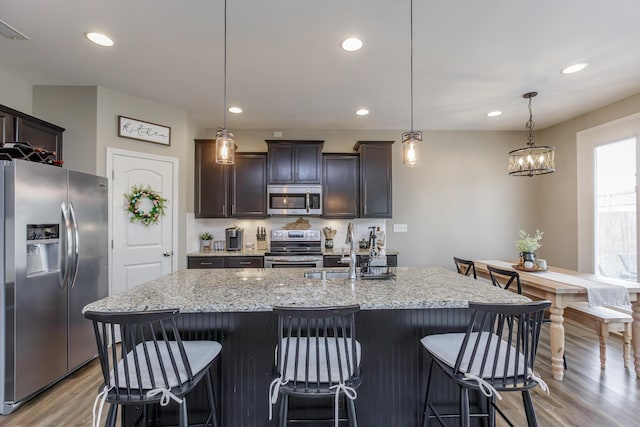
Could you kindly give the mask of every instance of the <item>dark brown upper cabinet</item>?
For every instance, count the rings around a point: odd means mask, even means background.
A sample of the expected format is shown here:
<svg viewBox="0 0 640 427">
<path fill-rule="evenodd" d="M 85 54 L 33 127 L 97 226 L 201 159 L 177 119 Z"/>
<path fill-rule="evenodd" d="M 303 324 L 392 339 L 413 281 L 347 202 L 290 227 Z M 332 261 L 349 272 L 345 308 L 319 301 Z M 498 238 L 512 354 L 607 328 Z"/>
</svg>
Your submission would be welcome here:
<svg viewBox="0 0 640 427">
<path fill-rule="evenodd" d="M 220 165 L 215 162 L 215 140 L 197 140 L 195 142 L 195 179 L 194 212 L 196 218 L 226 218 L 230 217 L 245 218 L 266 218 L 266 153 L 235 153 L 235 165 Z"/>
<path fill-rule="evenodd" d="M 322 176 L 322 159 L 321 154 L 324 141 L 302 141 L 280 140 L 266 140 L 268 148 L 268 184 L 321 184 Z"/>
<path fill-rule="evenodd" d="M 194 185 L 195 189 L 194 202 L 194 212 L 196 218 L 224 218 L 229 216 L 230 210 L 228 206 L 229 184 L 229 165 L 225 165 L 217 164 L 215 160 L 216 156 L 215 140 L 201 140 L 195 139 L 195 178 Z"/>
<path fill-rule="evenodd" d="M 15 141 L 15 133 L 14 129 L 15 117 L 11 114 L 0 109 L 0 143 L 3 143 L 11 141 Z"/>
<path fill-rule="evenodd" d="M 236 153 L 235 158 L 235 163 L 231 169 L 230 183 L 231 187 L 230 193 L 231 199 L 231 217 L 254 218 L 263 218 L 267 216 L 267 198 L 266 194 L 267 182 L 266 170 L 267 168 L 267 153 Z"/>
<path fill-rule="evenodd" d="M 360 156 L 360 217 L 367 218 L 392 218 L 392 147 L 393 141 L 358 141 L 353 149 L 358 152 Z"/>
<path fill-rule="evenodd" d="M 45 121 L 2 105 L 0 105 L 0 134 L 2 143 L 13 141 L 27 142 L 34 147 L 40 147 L 50 151 L 56 151 L 55 159 L 62 160 L 62 155 L 63 133 L 65 129 Z"/>
<path fill-rule="evenodd" d="M 328 218 L 357 218 L 360 214 L 360 195 L 359 158 L 358 154 L 334 153 L 325 153 L 322 155 L 323 163 L 323 212 L 322 216 Z"/>
</svg>

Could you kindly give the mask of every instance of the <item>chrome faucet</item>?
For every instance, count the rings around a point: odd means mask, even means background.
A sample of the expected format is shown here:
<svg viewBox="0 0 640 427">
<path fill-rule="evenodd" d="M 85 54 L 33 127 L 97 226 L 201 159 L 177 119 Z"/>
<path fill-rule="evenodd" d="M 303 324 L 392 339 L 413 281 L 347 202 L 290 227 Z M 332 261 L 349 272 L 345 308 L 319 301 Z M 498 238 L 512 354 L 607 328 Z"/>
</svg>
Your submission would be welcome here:
<svg viewBox="0 0 640 427">
<path fill-rule="evenodd" d="M 345 244 L 349 244 L 349 259 L 342 258 L 341 262 L 345 263 L 349 262 L 349 278 L 354 281 L 357 277 L 356 268 L 357 261 L 357 257 L 355 249 L 355 235 L 353 223 L 350 222 L 348 225 L 346 237 Z"/>
</svg>

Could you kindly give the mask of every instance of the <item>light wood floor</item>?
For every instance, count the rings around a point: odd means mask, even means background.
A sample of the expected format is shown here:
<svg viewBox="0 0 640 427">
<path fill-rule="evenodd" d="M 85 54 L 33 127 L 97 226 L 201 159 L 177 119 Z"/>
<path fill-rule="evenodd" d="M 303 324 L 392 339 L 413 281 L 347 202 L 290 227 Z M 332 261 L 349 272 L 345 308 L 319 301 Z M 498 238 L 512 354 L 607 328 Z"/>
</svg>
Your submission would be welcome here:
<svg viewBox="0 0 640 427">
<path fill-rule="evenodd" d="M 624 369 L 622 358 L 622 339 L 614 334 L 608 338 L 607 369 L 600 370 L 598 340 L 595 332 L 569 320 L 566 324 L 567 360 L 569 368 L 562 383 L 551 379 L 549 359 L 548 328 L 543 329 L 536 368 L 549 385 L 551 391 L 549 396 L 536 389 L 534 393 L 534 402 L 540 426 L 547 427 L 571 426 L 582 427 L 628 427 L 640 425 L 640 379 L 636 378 L 633 369 Z M 94 362 L 25 404 L 9 416 L 0 416 L 0 427 L 54 427 L 91 426 L 93 402 L 101 382 L 98 362 Z M 499 404 L 517 426 L 526 426 L 520 393 L 503 393 L 504 398 Z M 507 425 L 499 420 L 498 426 Z M 410 426 L 389 426 L 394 427 L 414 427 Z"/>
</svg>

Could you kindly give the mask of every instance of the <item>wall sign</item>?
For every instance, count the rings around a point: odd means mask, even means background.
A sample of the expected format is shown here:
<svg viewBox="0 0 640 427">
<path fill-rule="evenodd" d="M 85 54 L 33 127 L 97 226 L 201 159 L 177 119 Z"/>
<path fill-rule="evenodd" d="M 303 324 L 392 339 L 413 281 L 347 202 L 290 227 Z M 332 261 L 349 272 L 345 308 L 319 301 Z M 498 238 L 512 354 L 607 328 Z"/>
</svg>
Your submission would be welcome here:
<svg viewBox="0 0 640 427">
<path fill-rule="evenodd" d="M 126 138 L 161 144 L 166 145 L 170 145 L 171 128 L 166 126 L 143 121 L 123 116 L 118 116 L 118 136 Z"/>
</svg>

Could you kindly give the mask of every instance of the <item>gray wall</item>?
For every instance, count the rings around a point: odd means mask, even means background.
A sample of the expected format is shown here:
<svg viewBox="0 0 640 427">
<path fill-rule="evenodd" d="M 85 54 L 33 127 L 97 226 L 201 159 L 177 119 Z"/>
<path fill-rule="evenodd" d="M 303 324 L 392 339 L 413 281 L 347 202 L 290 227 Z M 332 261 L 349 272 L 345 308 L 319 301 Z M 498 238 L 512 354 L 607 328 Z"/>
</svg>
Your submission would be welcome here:
<svg viewBox="0 0 640 427">
<path fill-rule="evenodd" d="M 532 232 L 537 228 L 545 232 L 539 256 L 548 258 L 550 264 L 577 269 L 577 185 L 576 132 L 640 112 L 640 93 L 555 126 L 536 132 L 537 144 L 556 145 L 556 173 L 532 178 L 513 178 L 506 175 L 506 152 L 525 144 L 525 132 L 425 132 L 424 165 L 417 169 L 402 168 L 400 143 L 394 144 L 394 219 L 387 221 L 388 247 L 401 251 L 401 264 L 438 264 L 450 266 L 452 255 L 474 258 L 515 258 L 516 252 L 513 242 L 520 227 Z M 184 266 L 186 212 L 193 212 L 193 139 L 212 137 L 215 131 L 202 129 L 182 110 L 101 88 L 96 88 L 96 128 L 95 173 L 104 174 L 106 146 L 177 157 L 180 165 L 180 266 Z M 91 149 L 83 145 L 91 133 L 91 124 L 77 123 L 61 114 L 79 117 L 82 108 L 93 104 L 91 88 L 60 88 L 32 87 L 30 83 L 0 70 L 0 103 L 27 113 L 37 112 L 45 119 L 65 127 L 65 166 L 76 169 L 92 168 Z M 325 139 L 325 151 L 349 152 L 356 140 L 399 140 L 402 131 L 284 131 L 284 139 Z M 172 147 L 117 138 L 116 123 L 118 113 L 172 126 Z M 234 130 L 240 151 L 266 151 L 265 139 L 273 139 L 273 130 Z M 408 223 L 409 233 L 393 233 L 393 223 Z M 84 96 L 71 102 L 60 91 Z"/>
<path fill-rule="evenodd" d="M 509 177 L 507 173 L 507 152 L 525 144 L 527 135 L 523 132 L 458 132 L 432 131 L 424 133 L 423 164 L 417 168 L 407 168 L 402 165 L 401 142 L 395 142 L 393 148 L 393 218 L 386 221 L 387 248 L 400 251 L 400 265 L 443 265 L 451 268 L 453 255 L 472 258 L 518 258 L 514 244 L 519 228 L 532 231 L 543 226 L 536 222 L 536 180 Z M 316 139 L 325 141 L 323 152 L 351 152 L 357 140 L 399 140 L 403 131 L 284 131 L 282 139 Z M 275 139 L 271 130 L 238 131 L 234 131 L 239 151 L 266 151 L 265 139 Z M 408 224 L 408 233 L 393 233 L 393 224 Z M 212 137 L 215 131 L 208 129 L 205 137 Z M 192 200 L 187 209 L 193 212 Z"/>
<path fill-rule="evenodd" d="M 97 87 L 93 86 L 34 86 L 33 91 L 34 109 L 32 115 L 65 128 L 63 135 L 63 151 L 64 167 L 73 170 L 94 174 L 98 172 L 97 157 L 96 133 L 97 125 Z"/>
<path fill-rule="evenodd" d="M 543 238 L 543 246 L 537 254 L 548 259 L 550 264 L 573 269 L 578 269 L 577 184 L 577 140 L 576 133 L 614 120 L 640 112 L 640 94 L 638 94 L 554 126 L 545 129 L 537 133 L 537 145 L 551 145 L 556 147 L 556 172 L 546 176 L 533 178 L 539 183 L 537 187 L 537 199 L 539 203 L 537 217 L 545 234 Z"/>
<path fill-rule="evenodd" d="M 17 110 L 28 114 L 32 114 L 32 87 L 31 83 L 6 72 L 0 69 L 0 104 L 4 105 Z"/>
</svg>

